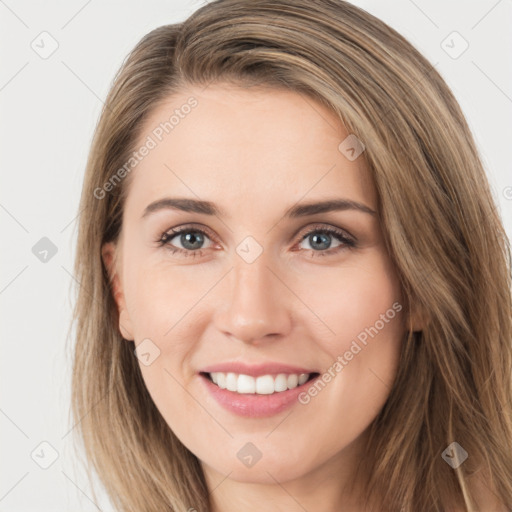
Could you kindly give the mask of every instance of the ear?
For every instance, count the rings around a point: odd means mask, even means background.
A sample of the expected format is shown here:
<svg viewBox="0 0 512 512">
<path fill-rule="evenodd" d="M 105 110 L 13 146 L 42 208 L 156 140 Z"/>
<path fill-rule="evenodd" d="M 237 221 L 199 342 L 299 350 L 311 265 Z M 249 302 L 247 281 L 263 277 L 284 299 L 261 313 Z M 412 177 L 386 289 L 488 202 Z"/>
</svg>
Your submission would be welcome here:
<svg viewBox="0 0 512 512">
<path fill-rule="evenodd" d="M 108 274 L 113 296 L 117 306 L 119 314 L 119 330 L 124 339 L 130 341 L 134 341 L 132 321 L 127 310 L 122 284 L 118 270 L 118 264 L 119 258 L 117 246 L 112 242 L 108 242 L 103 245 L 101 250 L 103 262 L 106 268 Z"/>
</svg>

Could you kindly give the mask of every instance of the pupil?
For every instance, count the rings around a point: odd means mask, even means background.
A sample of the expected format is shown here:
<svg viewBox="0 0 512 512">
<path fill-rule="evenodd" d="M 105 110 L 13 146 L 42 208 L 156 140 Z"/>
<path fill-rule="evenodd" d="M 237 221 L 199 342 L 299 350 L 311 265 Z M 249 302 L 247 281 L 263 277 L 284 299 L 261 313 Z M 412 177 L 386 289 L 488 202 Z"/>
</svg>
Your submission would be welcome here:
<svg viewBox="0 0 512 512">
<path fill-rule="evenodd" d="M 318 234 L 312 235 L 310 237 L 310 242 L 311 246 L 315 249 L 317 249 L 320 247 L 315 247 L 315 243 L 319 242 L 324 244 L 322 248 L 321 246 L 320 248 L 325 249 L 329 248 L 331 244 L 330 237 L 330 236 L 324 233 L 323 233 L 319 235 Z M 312 244 L 311 240 L 315 241 Z"/>
</svg>

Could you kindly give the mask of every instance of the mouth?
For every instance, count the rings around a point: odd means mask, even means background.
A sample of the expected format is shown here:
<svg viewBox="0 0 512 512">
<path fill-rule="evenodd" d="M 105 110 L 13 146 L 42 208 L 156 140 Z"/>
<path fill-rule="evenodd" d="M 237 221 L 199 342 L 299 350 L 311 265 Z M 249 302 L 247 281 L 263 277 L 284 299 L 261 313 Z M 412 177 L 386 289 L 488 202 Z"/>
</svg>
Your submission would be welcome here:
<svg viewBox="0 0 512 512">
<path fill-rule="evenodd" d="M 201 376 L 206 379 L 219 388 L 239 394 L 244 395 L 248 394 L 261 395 L 268 395 L 279 394 L 287 391 L 292 390 L 305 384 L 319 376 L 319 372 L 305 373 L 288 373 L 266 374 L 255 376 L 241 373 L 227 372 L 220 372 L 200 372 Z"/>
</svg>

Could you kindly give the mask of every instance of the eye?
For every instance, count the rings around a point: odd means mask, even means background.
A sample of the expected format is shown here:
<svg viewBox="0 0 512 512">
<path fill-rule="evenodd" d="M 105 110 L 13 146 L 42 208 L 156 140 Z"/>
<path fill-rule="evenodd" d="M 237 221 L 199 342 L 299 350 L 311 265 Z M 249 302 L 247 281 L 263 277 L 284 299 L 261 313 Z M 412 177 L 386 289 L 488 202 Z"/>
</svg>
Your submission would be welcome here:
<svg viewBox="0 0 512 512">
<path fill-rule="evenodd" d="M 305 249 L 311 250 L 311 256 L 325 256 L 334 254 L 344 250 L 356 247 L 356 242 L 354 238 L 347 235 L 345 232 L 338 228 L 322 226 L 316 226 L 300 237 L 299 243 L 307 242 L 311 247 Z M 333 238 L 340 243 L 334 247 L 331 247 Z"/>
<path fill-rule="evenodd" d="M 198 256 L 202 256 L 202 249 L 210 248 L 210 246 L 202 247 L 206 240 L 211 240 L 206 230 L 192 227 L 194 226 L 183 226 L 179 228 L 173 228 L 168 232 L 163 233 L 158 242 L 160 246 L 166 246 L 173 253 L 179 253 L 185 256 L 190 256 L 194 257 Z M 181 246 L 176 247 L 176 244 L 180 244 Z M 174 239 L 175 241 L 171 243 Z"/>
</svg>

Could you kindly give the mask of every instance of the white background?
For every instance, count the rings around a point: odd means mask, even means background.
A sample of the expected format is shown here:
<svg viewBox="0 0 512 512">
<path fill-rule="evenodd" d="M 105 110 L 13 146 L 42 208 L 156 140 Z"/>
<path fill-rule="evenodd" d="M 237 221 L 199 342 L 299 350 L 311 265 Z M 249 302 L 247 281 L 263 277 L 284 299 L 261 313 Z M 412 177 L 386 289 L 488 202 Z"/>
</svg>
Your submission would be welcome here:
<svg viewBox="0 0 512 512">
<path fill-rule="evenodd" d="M 104 494 L 94 503 L 85 475 L 73 451 L 69 407 L 70 361 L 66 341 L 71 312 L 71 294 L 76 218 L 83 174 L 92 134 L 111 81 L 123 59 L 143 35 L 160 25 L 182 21 L 201 5 L 201 1 L 118 1 L 80 0 L 47 2 L 0 0 L 0 106 L 1 152 L 0 225 L 2 230 L 0 260 L 1 351 L 0 440 L 0 511 L 80 511 L 113 510 Z M 428 0 L 358 1 L 352 2 L 382 19 L 407 37 L 438 69 L 458 98 L 475 137 L 510 239 L 512 232 L 512 190 L 511 155 L 512 131 L 511 0 L 482 0 L 464 1 Z M 440 44 L 455 30 L 470 44 L 468 48 L 457 60 L 449 56 Z M 58 49 L 45 60 L 30 47 L 45 30 L 58 42 Z M 42 237 L 50 238 L 58 252 L 44 264 L 32 253 L 32 248 Z M 49 469 L 43 469 L 30 457 L 35 448 L 41 462 L 50 461 L 51 449 L 39 443 L 49 442 L 59 454 Z M 449 39 L 447 43 L 458 49 L 461 41 Z"/>
</svg>

